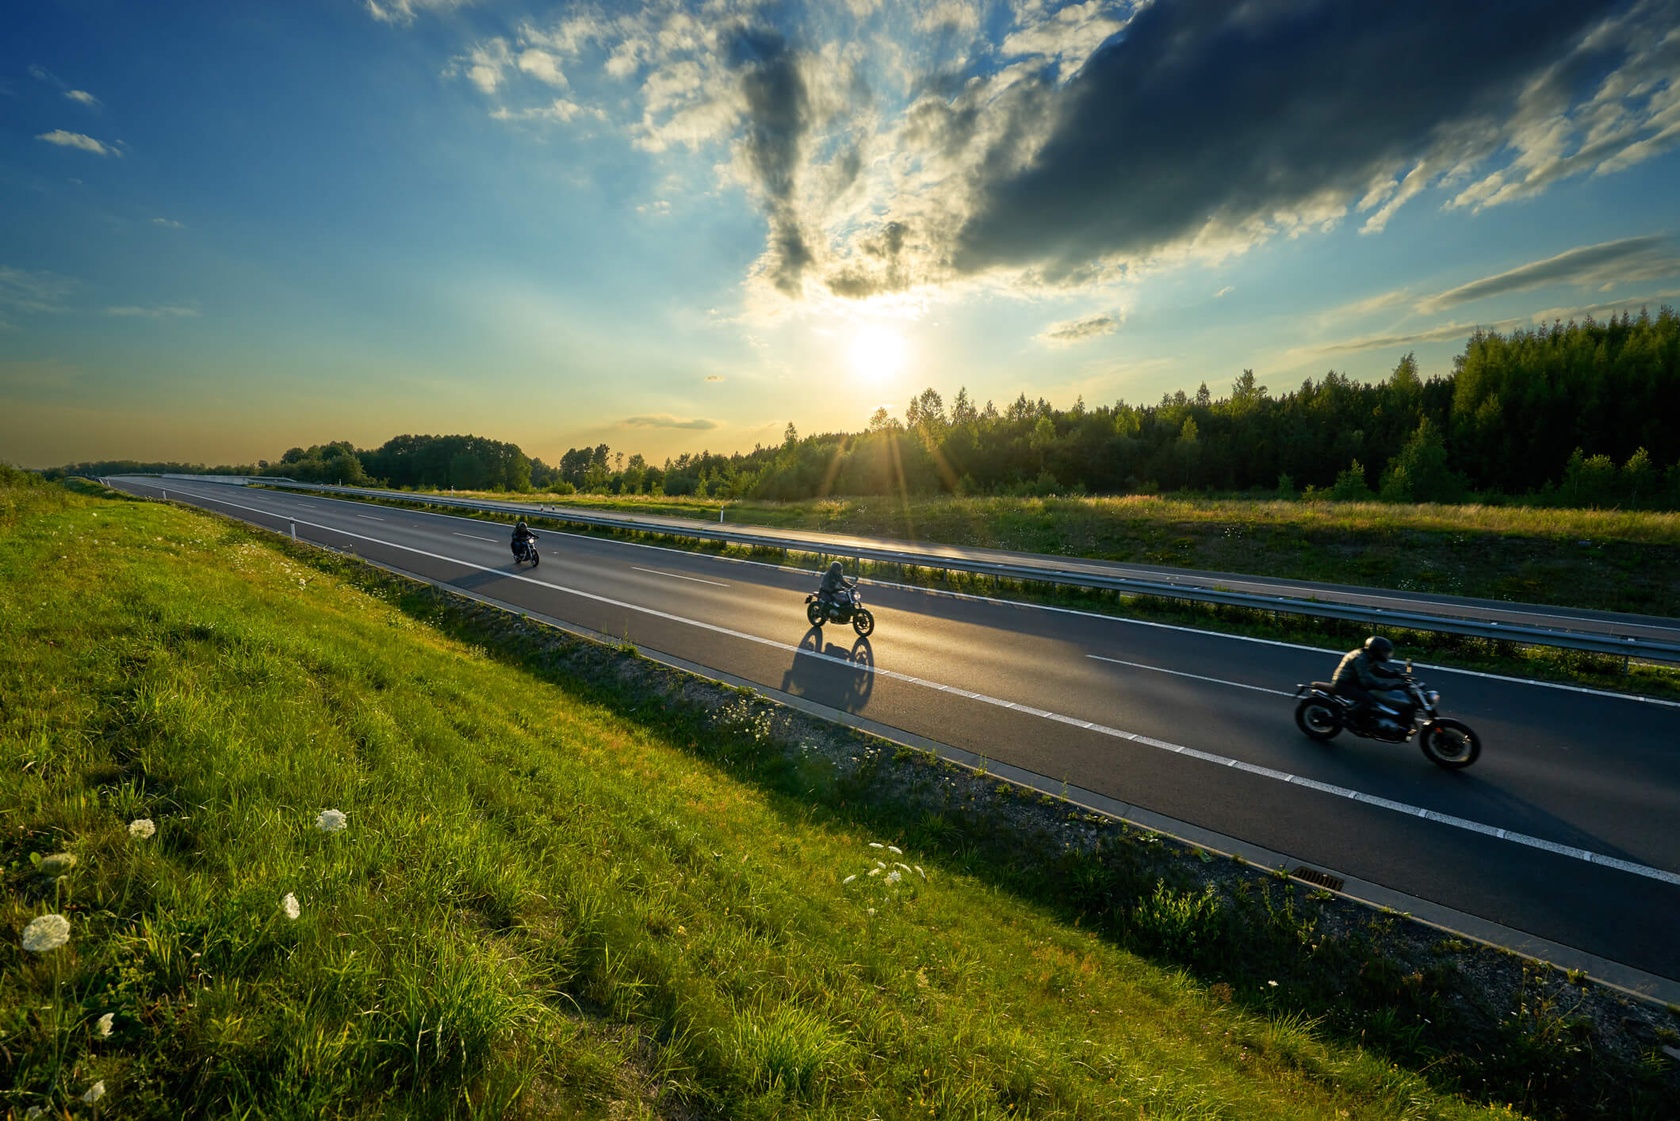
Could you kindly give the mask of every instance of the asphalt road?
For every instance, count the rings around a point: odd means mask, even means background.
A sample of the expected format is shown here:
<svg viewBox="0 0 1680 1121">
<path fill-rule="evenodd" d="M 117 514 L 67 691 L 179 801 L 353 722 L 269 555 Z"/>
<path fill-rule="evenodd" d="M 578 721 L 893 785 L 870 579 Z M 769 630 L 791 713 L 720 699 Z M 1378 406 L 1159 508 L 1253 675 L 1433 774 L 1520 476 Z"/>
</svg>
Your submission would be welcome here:
<svg viewBox="0 0 1680 1121">
<path fill-rule="evenodd" d="M 1330 674 L 1334 653 L 1186 629 L 882 585 L 863 588 L 878 625 L 868 641 L 834 624 L 819 632 L 805 623 L 803 601 L 815 575 L 715 557 L 580 536 L 544 533 L 538 569 L 512 564 L 505 528 L 487 522 L 301 494 L 167 479 L 168 496 L 297 536 L 740 679 L 889 731 L 931 740 L 1093 795 L 1181 825 L 1180 836 L 1222 838 L 1349 880 L 1349 890 L 1451 926 L 1672 1002 L 1680 992 L 1680 705 L 1434 668 L 1418 670 L 1444 696 L 1443 709 L 1478 729 L 1485 749 L 1476 766 L 1455 774 L 1430 765 L 1416 748 L 1341 737 L 1326 746 L 1306 740 L 1292 723 L 1294 685 Z M 156 496 L 160 479 L 109 479 L 124 490 Z"/>
</svg>

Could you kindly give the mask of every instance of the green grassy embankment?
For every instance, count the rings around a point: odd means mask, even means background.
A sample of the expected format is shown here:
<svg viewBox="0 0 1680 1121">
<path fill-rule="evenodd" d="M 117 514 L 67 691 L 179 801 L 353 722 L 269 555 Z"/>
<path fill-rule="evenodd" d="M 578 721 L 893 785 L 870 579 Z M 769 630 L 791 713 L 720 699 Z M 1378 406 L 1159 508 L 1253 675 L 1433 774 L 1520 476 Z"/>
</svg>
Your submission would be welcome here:
<svg viewBox="0 0 1680 1121">
<path fill-rule="evenodd" d="M 1522 971 L 1512 1010 L 1485 1009 L 1485 1036 L 1437 1045 L 1426 1013 L 1447 1024 L 1467 1003 L 1434 965 L 1411 975 L 1378 954 L 1363 927 L 1337 936 L 1292 885 L 1268 882 L 1226 896 L 1136 877 L 1158 844 L 1135 838 L 1083 863 L 1052 847 L 1040 869 L 997 823 L 872 803 L 878 751 L 850 737 L 851 758 L 783 743 L 772 710 L 741 698 L 713 710 L 645 692 L 647 663 L 518 628 L 507 642 L 430 591 L 185 510 L 14 485 L 0 487 L 0 855 L 5 885 L 0 964 L 0 1098 L 13 1115 L 352 1117 L 1464 1117 L 1513 1115 L 1452 1097 L 1444 1075 L 1543 1116 L 1659 1116 L 1672 1080 L 1655 1049 L 1629 1066 L 1571 1011 L 1572 988 Z M 1346 1043 L 1348 1019 L 1302 1011 L 1329 988 L 1365 993 L 1367 1049 Z M 1300 960 L 1242 938 L 1239 895 L 1274 924 Z M 51 913 L 68 919 L 68 942 L 39 954 L 24 948 L 29 923 Z M 1203 961 L 1197 974 L 1150 963 L 1127 943 Z M 327 809 L 348 815 L 343 831 L 316 828 Z M 592 686 L 571 673 L 579 658 L 596 667 Z M 957 780 L 923 765 L 936 789 Z"/>
</svg>

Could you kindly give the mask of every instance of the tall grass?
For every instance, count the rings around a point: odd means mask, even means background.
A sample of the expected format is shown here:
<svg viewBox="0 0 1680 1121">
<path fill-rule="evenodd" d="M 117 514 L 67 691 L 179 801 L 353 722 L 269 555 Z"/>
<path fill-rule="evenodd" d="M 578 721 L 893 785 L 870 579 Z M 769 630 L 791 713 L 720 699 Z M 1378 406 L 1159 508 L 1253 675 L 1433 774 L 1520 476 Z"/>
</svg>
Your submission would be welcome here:
<svg viewBox="0 0 1680 1121">
<path fill-rule="evenodd" d="M 139 1117 L 1291 1117 L 1511 1116 L 1458 1101 L 1382 1060 L 1216 996 L 957 868 L 740 779 L 729 766 L 764 750 L 751 720 L 705 739 L 610 710 L 434 630 L 394 607 L 214 519 L 152 504 L 103 501 L 62 493 L 18 509 L 0 541 L 0 867 L 0 1098 L 9 1110 Z M 38 955 L 22 948 L 20 931 L 47 912 L 69 919 L 69 945 Z M 77 859 L 63 876 L 44 875 L 39 858 L 64 851 Z M 341 832 L 317 827 L 327 808 L 348 816 Z"/>
</svg>

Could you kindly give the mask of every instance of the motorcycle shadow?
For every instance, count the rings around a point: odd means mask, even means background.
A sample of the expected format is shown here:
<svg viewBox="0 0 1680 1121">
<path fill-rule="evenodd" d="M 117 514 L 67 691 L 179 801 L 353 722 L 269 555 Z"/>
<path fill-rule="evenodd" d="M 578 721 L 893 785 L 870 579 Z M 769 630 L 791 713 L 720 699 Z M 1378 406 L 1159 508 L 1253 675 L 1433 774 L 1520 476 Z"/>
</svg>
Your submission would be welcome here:
<svg viewBox="0 0 1680 1121">
<path fill-rule="evenodd" d="M 859 637 L 848 647 L 826 641 L 822 628 L 811 627 L 802 638 L 779 686 L 784 692 L 844 711 L 857 712 L 867 706 L 875 680 L 873 648 L 867 638 Z"/>
</svg>

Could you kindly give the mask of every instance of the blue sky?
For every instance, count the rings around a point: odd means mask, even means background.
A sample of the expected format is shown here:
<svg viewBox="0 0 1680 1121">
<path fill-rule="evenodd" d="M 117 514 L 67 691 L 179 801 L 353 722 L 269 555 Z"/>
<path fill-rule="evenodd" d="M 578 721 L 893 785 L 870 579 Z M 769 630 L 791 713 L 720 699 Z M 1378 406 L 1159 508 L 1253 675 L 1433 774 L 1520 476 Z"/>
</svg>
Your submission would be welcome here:
<svg viewBox="0 0 1680 1121">
<path fill-rule="evenodd" d="M 898 413 L 922 387 L 986 398 L 1148 402 L 1205 381 L 1218 396 L 1245 367 L 1278 393 L 1332 369 L 1375 380 L 1414 350 L 1425 374 L 1448 372 L 1468 332 L 1680 301 L 1680 1 L 1348 4 L 1335 0 L 685 2 L 533 5 L 464 0 L 301 0 L 216 6 L 45 0 L 0 15 L 0 459 L 37 466 L 113 456 L 243 463 L 334 438 L 372 447 L 401 432 L 469 432 L 514 441 L 552 464 L 567 447 L 601 443 L 651 457 L 777 442 L 790 420 L 803 432 L 861 428 L 879 405 Z"/>
</svg>

